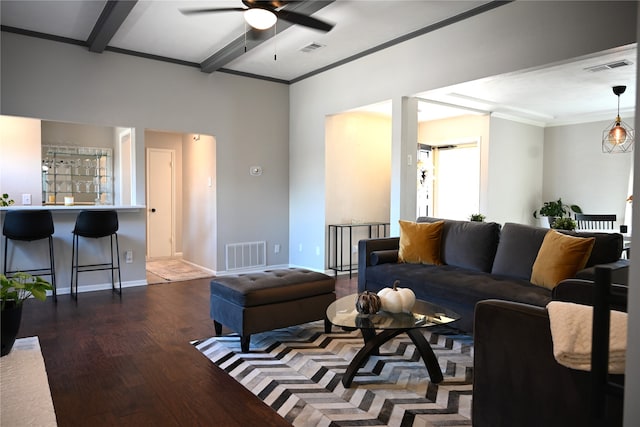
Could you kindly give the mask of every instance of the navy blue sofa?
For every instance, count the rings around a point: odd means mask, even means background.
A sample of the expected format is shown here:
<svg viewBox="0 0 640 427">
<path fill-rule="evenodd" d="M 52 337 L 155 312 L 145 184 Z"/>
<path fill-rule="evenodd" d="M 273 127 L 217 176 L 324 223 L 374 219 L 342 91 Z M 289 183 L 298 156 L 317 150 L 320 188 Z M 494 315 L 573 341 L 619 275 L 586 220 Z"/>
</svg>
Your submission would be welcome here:
<svg viewBox="0 0 640 427">
<path fill-rule="evenodd" d="M 532 267 L 545 235 L 549 229 L 507 222 L 504 226 L 491 222 L 486 223 L 445 219 L 441 245 L 441 258 L 444 264 L 439 266 L 419 264 L 398 263 L 399 237 L 368 239 L 359 241 L 358 277 L 358 293 L 367 290 L 376 292 L 399 279 L 401 287 L 411 288 L 418 298 L 444 306 L 460 314 L 462 318 L 454 325 L 464 332 L 473 332 L 474 307 L 480 300 L 499 299 L 544 307 L 552 298 L 552 290 L 530 283 Z M 576 278 L 594 280 L 595 265 L 609 264 L 615 269 L 614 283 L 627 284 L 628 261 L 620 259 L 623 246 L 623 236 L 618 233 L 588 233 L 566 232 L 568 234 L 586 237 L 595 237 L 595 243 L 590 257 L 585 268 L 576 274 Z M 421 216 L 416 222 L 434 222 L 442 219 Z"/>
</svg>

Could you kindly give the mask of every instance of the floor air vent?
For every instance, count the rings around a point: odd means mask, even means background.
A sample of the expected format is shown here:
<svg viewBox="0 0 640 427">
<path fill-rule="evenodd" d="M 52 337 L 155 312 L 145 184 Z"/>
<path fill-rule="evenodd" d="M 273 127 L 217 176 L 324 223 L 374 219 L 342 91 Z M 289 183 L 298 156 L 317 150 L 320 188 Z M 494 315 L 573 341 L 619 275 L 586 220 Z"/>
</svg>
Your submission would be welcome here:
<svg viewBox="0 0 640 427">
<path fill-rule="evenodd" d="M 240 270 L 266 266 L 266 241 L 257 241 L 255 242 L 249 242 L 226 244 L 226 271 Z"/>
</svg>

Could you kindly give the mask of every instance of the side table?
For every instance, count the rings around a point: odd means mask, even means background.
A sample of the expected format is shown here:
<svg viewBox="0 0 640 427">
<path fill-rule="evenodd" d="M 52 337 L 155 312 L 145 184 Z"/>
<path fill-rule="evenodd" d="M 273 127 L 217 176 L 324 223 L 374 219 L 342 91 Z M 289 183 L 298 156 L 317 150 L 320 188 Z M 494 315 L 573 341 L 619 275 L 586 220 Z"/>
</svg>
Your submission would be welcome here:
<svg viewBox="0 0 640 427">
<path fill-rule="evenodd" d="M 350 252 L 353 244 L 353 235 L 354 229 L 361 228 L 368 228 L 368 238 L 379 237 L 388 237 L 389 222 L 367 222 L 365 223 L 335 224 L 328 225 L 328 268 L 334 270 L 336 276 L 339 271 L 349 271 L 349 277 L 352 278 L 353 264 L 353 254 Z M 345 235 L 348 234 L 348 269 L 345 262 L 344 255 Z"/>
</svg>

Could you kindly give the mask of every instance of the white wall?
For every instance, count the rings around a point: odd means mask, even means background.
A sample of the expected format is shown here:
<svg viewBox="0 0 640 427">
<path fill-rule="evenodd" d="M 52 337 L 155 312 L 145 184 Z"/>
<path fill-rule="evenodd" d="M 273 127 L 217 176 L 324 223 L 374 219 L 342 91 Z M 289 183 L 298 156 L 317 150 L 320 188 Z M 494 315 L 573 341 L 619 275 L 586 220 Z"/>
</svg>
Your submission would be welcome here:
<svg viewBox="0 0 640 427">
<path fill-rule="evenodd" d="M 212 136 L 200 134 L 200 140 L 193 141 L 193 134 L 184 134 L 182 138 L 183 152 L 183 190 L 181 202 L 183 214 L 182 221 L 183 236 L 182 247 L 183 258 L 188 261 L 212 269 L 216 262 L 217 247 L 211 243 L 217 241 L 216 198 L 216 139 Z"/>
<path fill-rule="evenodd" d="M 391 122 L 389 118 L 381 115 L 361 113 L 345 113 L 326 117 L 326 157 L 327 161 L 326 194 L 327 223 L 338 224 L 356 222 L 388 221 L 389 209 L 390 156 L 391 138 Z"/>
<path fill-rule="evenodd" d="M 325 197 L 326 215 L 326 227 L 330 224 L 344 224 L 368 222 L 389 222 L 389 203 L 391 156 L 391 119 L 382 115 L 352 112 L 328 116 L 326 120 L 326 193 Z M 368 227 L 354 227 L 352 236 L 354 245 L 362 238 L 368 237 Z M 346 260 L 353 251 L 348 245 L 348 236 L 345 231 L 343 249 Z M 332 257 L 331 248 L 320 248 L 320 257 L 326 253 Z M 299 249 L 294 243 L 294 251 Z"/>
<path fill-rule="evenodd" d="M 22 204 L 22 194 L 31 194 L 32 205 L 41 205 L 42 192 L 41 151 L 41 124 L 40 120 L 0 115 L 0 194 L 7 193 L 17 206 Z"/>
<path fill-rule="evenodd" d="M 543 182 L 543 169 L 544 129 L 539 127 L 498 118 L 491 116 L 490 125 L 489 150 L 488 157 L 488 179 L 486 183 L 486 201 L 487 217 L 496 222 L 503 224 L 507 222 L 511 222 L 536 225 L 533 215 L 533 211 L 540 207 Z"/>
<path fill-rule="evenodd" d="M 1 44 L 1 114 L 107 126 L 126 126 L 135 128 L 136 154 L 136 196 L 138 204 L 144 204 L 145 196 L 144 162 L 145 128 L 216 135 L 216 207 L 205 206 L 217 212 L 215 235 L 218 241 L 206 243 L 216 247 L 217 258 L 205 267 L 215 270 L 224 265 L 224 245 L 228 243 L 261 240 L 283 243 L 288 241 L 288 171 L 289 91 L 286 85 L 221 73 L 207 74 L 193 68 L 108 52 L 97 54 L 88 52 L 86 48 L 2 32 Z M 135 238 L 144 248 L 145 234 L 145 212 L 138 212 Z M 265 171 L 260 178 L 249 177 L 250 165 L 261 165 Z M 288 247 L 284 243 L 279 258 L 288 259 Z M 144 267 L 140 271 L 140 279 L 144 279 Z M 140 256 L 135 261 L 144 263 Z"/>
<path fill-rule="evenodd" d="M 635 27 L 636 2 L 524 2 L 512 3 L 365 57 L 291 85 L 290 108 L 290 235 L 312 249 L 324 241 L 324 196 L 325 192 L 324 116 L 349 109 L 390 99 L 394 102 L 404 96 L 484 77 L 543 65 L 632 43 L 636 40 Z M 291 251 L 291 263 L 322 268 L 322 262 L 308 253 Z M 416 188 L 394 187 L 406 181 L 392 179 L 391 222 L 397 221 L 400 211 L 395 212 L 393 195 L 397 193 L 414 194 Z M 403 160 L 407 158 L 398 154 L 392 162 L 392 176 L 402 176 L 409 167 Z M 402 132 L 393 130 L 392 153 L 399 145 Z M 394 126 L 403 121 L 393 118 Z"/>
<path fill-rule="evenodd" d="M 543 201 L 556 200 L 559 196 L 566 204 L 576 204 L 581 207 L 584 213 L 597 214 L 616 214 L 619 224 L 623 221 L 628 193 L 628 185 L 633 153 L 606 154 L 602 152 L 601 141 L 603 130 L 611 125 L 611 120 L 573 125 L 545 128 L 544 161 L 544 170 Z M 634 118 L 622 118 L 631 123 Z"/>
<path fill-rule="evenodd" d="M 42 123 L 42 145 L 49 145 L 76 146 L 114 148 L 113 127 L 61 122 L 43 120 Z"/>
</svg>

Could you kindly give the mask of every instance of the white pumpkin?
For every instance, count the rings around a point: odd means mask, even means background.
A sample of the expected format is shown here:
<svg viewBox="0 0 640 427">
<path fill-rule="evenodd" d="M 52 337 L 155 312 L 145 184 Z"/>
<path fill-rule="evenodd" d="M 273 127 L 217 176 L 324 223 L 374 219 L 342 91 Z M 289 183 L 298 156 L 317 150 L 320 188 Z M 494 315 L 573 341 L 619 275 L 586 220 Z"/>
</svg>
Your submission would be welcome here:
<svg viewBox="0 0 640 427">
<path fill-rule="evenodd" d="M 414 292 L 408 288 L 401 288 L 397 287 L 400 281 L 396 280 L 393 284 L 393 288 L 384 288 L 377 293 L 381 300 L 382 310 L 392 313 L 399 313 L 403 312 L 410 313 L 414 306 L 416 298 Z"/>
</svg>

